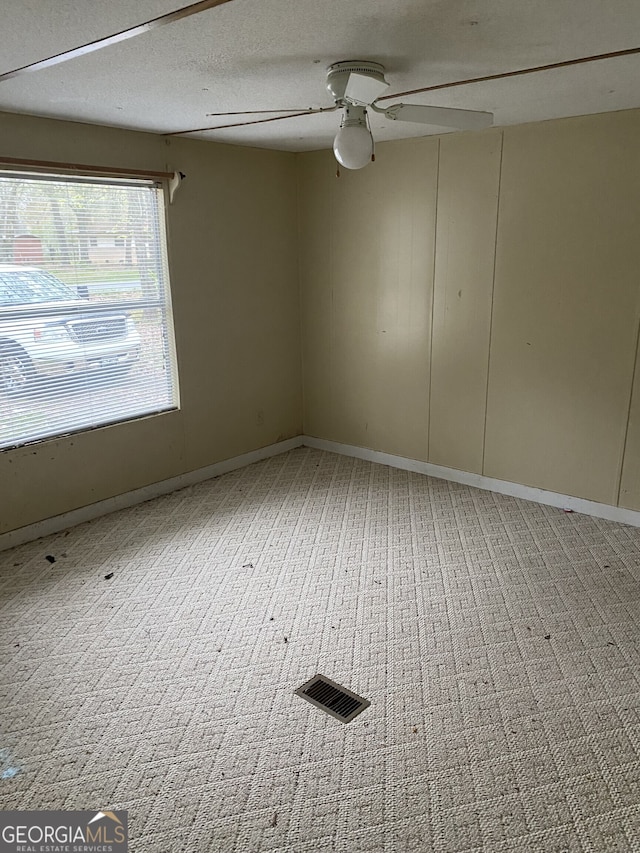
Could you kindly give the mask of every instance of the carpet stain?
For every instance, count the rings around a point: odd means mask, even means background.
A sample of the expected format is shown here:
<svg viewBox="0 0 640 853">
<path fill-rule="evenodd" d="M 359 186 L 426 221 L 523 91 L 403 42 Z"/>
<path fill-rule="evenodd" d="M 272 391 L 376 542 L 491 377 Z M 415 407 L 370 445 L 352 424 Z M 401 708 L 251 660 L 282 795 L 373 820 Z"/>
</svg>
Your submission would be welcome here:
<svg viewBox="0 0 640 853">
<path fill-rule="evenodd" d="M 10 779 L 17 775 L 20 771 L 20 769 L 16 767 L 9 767 L 2 772 L 1 777 L 4 780 Z"/>
<path fill-rule="evenodd" d="M 5 748 L 6 749 L 0 749 L 0 779 L 4 780 L 8 780 L 13 778 L 20 772 L 21 768 L 16 765 L 11 755 L 10 750 Z"/>
</svg>

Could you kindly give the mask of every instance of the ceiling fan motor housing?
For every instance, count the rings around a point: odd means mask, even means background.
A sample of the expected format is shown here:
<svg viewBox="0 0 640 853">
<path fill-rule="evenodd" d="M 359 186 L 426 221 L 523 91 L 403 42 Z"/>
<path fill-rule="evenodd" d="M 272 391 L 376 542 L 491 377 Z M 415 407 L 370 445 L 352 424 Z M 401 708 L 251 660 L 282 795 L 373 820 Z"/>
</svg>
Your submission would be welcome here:
<svg viewBox="0 0 640 853">
<path fill-rule="evenodd" d="M 342 105 L 345 103 L 345 92 L 350 74 L 355 73 L 371 77 L 381 82 L 385 82 L 384 73 L 384 67 L 378 63 L 365 61 L 344 61 L 333 64 L 328 68 L 327 81 L 327 89 L 336 103 Z"/>
</svg>

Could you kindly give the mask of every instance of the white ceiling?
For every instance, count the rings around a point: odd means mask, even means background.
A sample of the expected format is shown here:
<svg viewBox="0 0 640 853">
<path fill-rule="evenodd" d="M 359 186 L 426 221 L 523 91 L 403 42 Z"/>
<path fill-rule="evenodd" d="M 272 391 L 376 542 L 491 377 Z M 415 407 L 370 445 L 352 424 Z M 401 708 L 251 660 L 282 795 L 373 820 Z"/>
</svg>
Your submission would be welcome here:
<svg viewBox="0 0 640 853">
<path fill-rule="evenodd" d="M 372 60 L 384 64 L 391 93 L 451 81 L 635 47 L 640 44 L 640 0 L 353 0 L 234 0 L 229 3 L 61 65 L 0 82 L 0 110 L 83 121 L 161 133 L 244 119 L 207 119 L 206 113 L 239 110 L 331 106 L 325 87 L 326 67 L 333 62 L 350 59 Z M 492 111 L 497 125 L 640 107 L 640 55 L 404 98 L 406 102 Z M 185 0 L 0 0 L 0 73 L 111 34 L 189 4 Z M 295 151 L 330 147 L 340 120 L 337 112 L 205 133 L 196 136 L 232 143 Z M 373 135 L 378 141 L 437 133 L 442 129 L 385 120 L 382 116 L 372 116 Z"/>
</svg>

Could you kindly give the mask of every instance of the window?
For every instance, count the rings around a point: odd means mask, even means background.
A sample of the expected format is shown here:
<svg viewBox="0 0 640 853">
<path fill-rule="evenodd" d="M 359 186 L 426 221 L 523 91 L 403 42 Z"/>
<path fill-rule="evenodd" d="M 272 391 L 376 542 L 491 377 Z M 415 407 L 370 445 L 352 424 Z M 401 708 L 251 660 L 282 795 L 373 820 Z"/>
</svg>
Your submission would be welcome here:
<svg viewBox="0 0 640 853">
<path fill-rule="evenodd" d="M 39 440 L 170 410 L 178 406 L 177 378 L 166 254 L 163 189 L 154 182 L 9 173 L 0 172 L 0 448 L 15 447 Z"/>
</svg>

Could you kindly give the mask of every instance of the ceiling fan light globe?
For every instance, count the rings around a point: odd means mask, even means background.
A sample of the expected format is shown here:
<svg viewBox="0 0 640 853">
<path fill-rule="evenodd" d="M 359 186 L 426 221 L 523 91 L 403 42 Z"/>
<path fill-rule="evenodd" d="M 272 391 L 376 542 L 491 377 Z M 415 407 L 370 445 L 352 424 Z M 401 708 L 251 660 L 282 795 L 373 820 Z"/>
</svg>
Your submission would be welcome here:
<svg viewBox="0 0 640 853">
<path fill-rule="evenodd" d="M 344 168 L 354 170 L 360 169 L 367 165 L 371 160 L 373 152 L 373 140 L 370 132 L 366 126 L 349 126 L 340 128 L 335 138 L 333 148 L 336 159 Z"/>
</svg>

